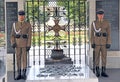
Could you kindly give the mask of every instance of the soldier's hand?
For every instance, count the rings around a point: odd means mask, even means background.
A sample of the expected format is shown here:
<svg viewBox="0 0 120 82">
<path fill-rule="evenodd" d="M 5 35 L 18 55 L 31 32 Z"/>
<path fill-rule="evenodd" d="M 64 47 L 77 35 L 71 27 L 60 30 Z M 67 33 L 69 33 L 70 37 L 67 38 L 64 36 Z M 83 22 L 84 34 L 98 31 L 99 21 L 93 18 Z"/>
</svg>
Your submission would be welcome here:
<svg viewBox="0 0 120 82">
<path fill-rule="evenodd" d="M 90 45 L 93 47 L 91 48 L 95 48 L 95 44 Z"/>
<path fill-rule="evenodd" d="M 30 49 L 30 47 L 26 47 L 26 51 L 29 51 Z"/>
<path fill-rule="evenodd" d="M 110 48 L 111 45 L 110 44 L 106 44 L 106 47 L 107 49 Z"/>
<path fill-rule="evenodd" d="M 15 48 L 16 47 L 16 43 L 14 43 L 13 45 L 12 43 L 12 48 Z"/>
</svg>

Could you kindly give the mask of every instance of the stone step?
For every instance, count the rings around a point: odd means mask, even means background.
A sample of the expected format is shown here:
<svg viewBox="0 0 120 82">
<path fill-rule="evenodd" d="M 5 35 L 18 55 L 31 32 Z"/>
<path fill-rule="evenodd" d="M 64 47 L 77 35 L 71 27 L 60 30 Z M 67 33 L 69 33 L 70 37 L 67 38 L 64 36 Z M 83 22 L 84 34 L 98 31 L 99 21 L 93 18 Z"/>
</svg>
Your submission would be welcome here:
<svg viewBox="0 0 120 82">
<path fill-rule="evenodd" d="M 52 82 L 98 82 L 98 79 L 89 68 L 88 66 L 79 65 L 67 64 L 58 64 L 54 65 L 50 65 L 40 66 L 36 66 L 36 65 L 31 67 L 31 68 L 28 69 L 27 74 L 27 78 L 26 82 L 49 82 L 47 81 Z"/>
</svg>

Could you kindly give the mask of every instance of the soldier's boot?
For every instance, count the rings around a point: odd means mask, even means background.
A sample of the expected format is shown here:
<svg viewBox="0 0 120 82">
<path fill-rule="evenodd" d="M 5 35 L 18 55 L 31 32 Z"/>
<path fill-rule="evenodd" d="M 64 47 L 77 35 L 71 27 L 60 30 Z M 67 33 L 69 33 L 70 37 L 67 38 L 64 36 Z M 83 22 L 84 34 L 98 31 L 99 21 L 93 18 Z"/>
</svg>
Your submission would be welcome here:
<svg viewBox="0 0 120 82">
<path fill-rule="evenodd" d="M 16 78 L 14 79 L 16 80 L 20 80 L 21 78 L 21 70 L 22 69 L 18 70 L 18 74 Z"/>
<path fill-rule="evenodd" d="M 105 71 L 106 71 L 106 69 L 103 65 L 102 68 L 101 76 L 105 77 L 109 77 L 108 76 Z"/>
<path fill-rule="evenodd" d="M 100 75 L 100 70 L 98 66 L 96 66 L 96 76 L 99 77 Z"/>
<path fill-rule="evenodd" d="M 23 72 L 22 76 L 22 79 L 26 80 L 26 69 L 23 69 L 22 73 Z"/>
</svg>

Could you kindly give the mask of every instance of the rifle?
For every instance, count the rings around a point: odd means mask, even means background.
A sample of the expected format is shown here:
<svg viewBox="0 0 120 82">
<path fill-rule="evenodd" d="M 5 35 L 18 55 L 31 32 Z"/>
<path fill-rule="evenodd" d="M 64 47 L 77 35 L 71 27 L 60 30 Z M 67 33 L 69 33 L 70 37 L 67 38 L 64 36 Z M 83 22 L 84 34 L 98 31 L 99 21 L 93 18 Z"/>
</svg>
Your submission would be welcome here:
<svg viewBox="0 0 120 82">
<path fill-rule="evenodd" d="M 16 71 L 15 64 L 15 50 L 14 48 L 13 57 L 13 71 L 14 81 L 15 79 L 15 69 Z"/>
<path fill-rule="evenodd" d="M 93 73 L 95 73 L 95 50 L 93 48 Z"/>
<path fill-rule="evenodd" d="M 29 56 L 30 58 L 29 53 L 29 51 L 27 51 L 27 67 L 30 68 L 31 67 L 29 63 L 30 61 Z"/>
</svg>

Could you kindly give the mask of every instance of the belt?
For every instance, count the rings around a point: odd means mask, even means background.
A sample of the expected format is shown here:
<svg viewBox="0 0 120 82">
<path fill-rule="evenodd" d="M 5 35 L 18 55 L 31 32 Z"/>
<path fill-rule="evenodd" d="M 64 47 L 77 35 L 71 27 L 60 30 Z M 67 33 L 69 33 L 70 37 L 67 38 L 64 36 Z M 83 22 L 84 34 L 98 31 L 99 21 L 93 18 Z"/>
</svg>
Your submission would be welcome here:
<svg viewBox="0 0 120 82">
<path fill-rule="evenodd" d="M 22 38 L 27 39 L 28 37 L 28 35 L 26 34 L 21 34 L 23 35 L 17 34 L 16 33 L 15 38 Z"/>
<path fill-rule="evenodd" d="M 94 34 L 98 37 L 103 36 L 103 37 L 107 37 L 107 33 L 96 32 L 98 33 Z"/>
</svg>

